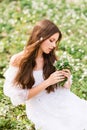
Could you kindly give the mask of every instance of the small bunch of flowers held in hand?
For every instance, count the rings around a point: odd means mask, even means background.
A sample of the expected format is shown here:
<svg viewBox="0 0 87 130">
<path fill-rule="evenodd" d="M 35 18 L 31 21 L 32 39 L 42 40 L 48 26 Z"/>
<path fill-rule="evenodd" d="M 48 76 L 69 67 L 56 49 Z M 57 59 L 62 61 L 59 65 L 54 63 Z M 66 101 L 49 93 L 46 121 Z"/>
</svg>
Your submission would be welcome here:
<svg viewBox="0 0 87 130">
<path fill-rule="evenodd" d="M 57 61 L 55 61 L 54 65 L 56 69 L 57 70 L 70 69 L 68 70 L 72 71 L 72 66 L 69 62 L 68 59 L 64 58 L 62 59 L 61 59 Z M 65 78 L 65 80 L 58 83 L 60 85 L 58 86 L 63 86 L 64 84 L 67 80 L 67 78 Z"/>
</svg>

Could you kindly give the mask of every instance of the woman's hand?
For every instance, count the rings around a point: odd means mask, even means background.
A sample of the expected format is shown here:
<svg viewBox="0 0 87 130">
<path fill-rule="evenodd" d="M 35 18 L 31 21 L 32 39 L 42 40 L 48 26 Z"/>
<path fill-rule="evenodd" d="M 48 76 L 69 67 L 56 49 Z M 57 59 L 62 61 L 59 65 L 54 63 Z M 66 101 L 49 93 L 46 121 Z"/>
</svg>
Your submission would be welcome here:
<svg viewBox="0 0 87 130">
<path fill-rule="evenodd" d="M 72 83 L 72 81 L 71 76 L 72 78 L 70 70 L 66 69 L 63 69 L 63 73 L 62 71 L 63 75 L 67 78 L 67 80 L 64 85 L 65 88 L 70 88 Z"/>
<path fill-rule="evenodd" d="M 55 84 L 64 80 L 65 80 L 65 77 L 62 70 L 60 71 L 56 71 L 50 75 L 48 79 L 47 79 L 49 86 Z"/>
</svg>

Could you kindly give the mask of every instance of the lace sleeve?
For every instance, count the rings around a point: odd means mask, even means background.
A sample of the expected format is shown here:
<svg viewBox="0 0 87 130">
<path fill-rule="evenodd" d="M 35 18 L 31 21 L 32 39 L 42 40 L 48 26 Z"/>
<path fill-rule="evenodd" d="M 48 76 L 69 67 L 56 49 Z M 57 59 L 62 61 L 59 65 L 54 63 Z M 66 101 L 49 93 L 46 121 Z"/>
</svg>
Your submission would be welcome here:
<svg viewBox="0 0 87 130">
<path fill-rule="evenodd" d="M 15 86 L 12 81 L 13 81 L 13 80 L 17 73 L 18 69 L 17 67 L 10 66 L 4 74 L 5 80 L 4 84 L 3 91 L 6 96 L 10 97 L 12 104 L 16 106 L 21 104 L 25 104 L 25 100 L 26 102 L 28 95 L 28 91 L 30 90 L 20 88 L 20 86 Z"/>
</svg>

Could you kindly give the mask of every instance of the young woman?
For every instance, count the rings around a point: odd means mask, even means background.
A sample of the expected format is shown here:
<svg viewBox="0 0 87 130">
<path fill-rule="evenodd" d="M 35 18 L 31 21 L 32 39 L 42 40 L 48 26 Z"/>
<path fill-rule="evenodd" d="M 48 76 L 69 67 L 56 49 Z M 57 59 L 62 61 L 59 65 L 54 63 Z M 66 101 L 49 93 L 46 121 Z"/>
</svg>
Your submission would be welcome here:
<svg viewBox="0 0 87 130">
<path fill-rule="evenodd" d="M 57 59 L 55 53 L 56 46 L 58 46 L 57 43 L 59 43 L 61 39 L 62 35 L 60 31 L 56 25 L 52 22 L 49 20 L 45 19 L 37 23 L 33 29 L 28 42 L 23 51 L 17 54 L 16 54 L 11 58 L 9 67 L 5 73 L 4 75 L 6 79 L 5 78 L 4 89 L 4 94 L 10 97 L 12 103 L 16 106 L 20 104 L 25 103 L 26 105 L 26 111 L 28 118 L 34 122 L 35 124 L 36 129 L 47 130 L 87 130 L 87 102 L 84 100 L 82 100 L 70 91 L 71 83 L 71 75 L 70 71 L 66 69 L 60 71 L 56 71 L 54 66 L 53 65 L 54 63 Z M 67 80 L 65 83 L 63 87 L 59 86 L 58 85 L 59 82 L 63 81 L 67 76 Z"/>
</svg>

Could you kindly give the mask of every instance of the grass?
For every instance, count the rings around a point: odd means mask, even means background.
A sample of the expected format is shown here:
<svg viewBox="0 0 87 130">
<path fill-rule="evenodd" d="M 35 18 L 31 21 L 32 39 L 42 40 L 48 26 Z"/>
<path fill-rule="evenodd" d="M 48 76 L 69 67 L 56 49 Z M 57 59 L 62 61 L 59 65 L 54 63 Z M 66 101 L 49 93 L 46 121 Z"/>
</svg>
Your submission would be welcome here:
<svg viewBox="0 0 87 130">
<path fill-rule="evenodd" d="M 65 56 L 72 63 L 74 70 L 72 74 L 73 76 L 73 83 L 71 88 L 71 92 L 72 91 L 81 98 L 83 98 L 87 101 L 87 48 L 87 39 L 86 41 L 87 33 L 86 29 L 87 25 L 87 2 L 86 0 L 80 1 L 76 3 L 72 2 L 69 2 L 69 3 L 64 0 L 59 1 L 55 0 L 54 1 L 46 0 L 35 0 L 37 1 L 31 0 L 25 0 L 27 1 L 21 0 L 1 0 L 0 3 L 0 100 L 1 98 L 0 107 L 0 130 L 24 130 L 29 129 L 34 130 L 34 124 L 30 121 L 27 118 L 25 112 L 25 106 L 13 107 L 8 97 L 4 96 L 3 93 L 3 88 L 4 78 L 3 74 L 8 66 L 10 58 L 12 55 L 22 50 L 27 41 L 29 37 L 30 32 L 34 24 L 38 21 L 42 19 L 47 18 L 55 22 L 58 26 L 62 32 L 63 36 L 63 38 L 59 46 L 59 50 L 57 51 L 57 55 L 61 57 Z"/>
</svg>

